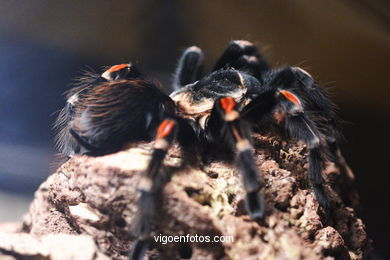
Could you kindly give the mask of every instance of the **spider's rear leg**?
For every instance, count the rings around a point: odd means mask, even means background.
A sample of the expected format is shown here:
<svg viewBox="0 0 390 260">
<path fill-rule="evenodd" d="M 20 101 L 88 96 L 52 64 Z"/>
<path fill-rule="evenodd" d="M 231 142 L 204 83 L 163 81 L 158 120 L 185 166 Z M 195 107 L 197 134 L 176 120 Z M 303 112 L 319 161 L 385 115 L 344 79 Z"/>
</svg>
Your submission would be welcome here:
<svg viewBox="0 0 390 260">
<path fill-rule="evenodd" d="M 179 60 L 174 76 L 173 85 L 176 90 L 184 86 L 194 82 L 200 78 L 201 74 L 201 68 L 203 60 L 203 53 L 201 49 L 195 46 L 193 46 L 186 49 L 183 53 Z"/>
<path fill-rule="evenodd" d="M 255 45 L 249 41 L 241 40 L 235 40 L 230 42 L 228 46 L 215 65 L 213 70 L 217 70 L 226 67 L 232 67 L 238 70 L 244 71 L 253 76 L 259 79 L 264 72 L 269 70 L 269 66 L 265 59 L 258 51 Z"/>
<path fill-rule="evenodd" d="M 243 183 L 246 193 L 246 201 L 245 199 L 246 208 L 252 219 L 259 221 L 263 220 L 265 206 L 263 196 L 261 190 L 264 186 L 263 180 L 258 180 L 259 171 L 256 166 L 253 158 L 251 140 L 250 142 L 251 131 L 249 125 L 240 119 L 239 111 L 237 109 L 235 101 L 232 97 L 225 97 L 217 100 L 215 103 L 209 119 L 206 126 L 206 134 L 211 142 L 227 146 L 228 152 L 236 151 L 235 162 L 241 173 Z"/>
</svg>

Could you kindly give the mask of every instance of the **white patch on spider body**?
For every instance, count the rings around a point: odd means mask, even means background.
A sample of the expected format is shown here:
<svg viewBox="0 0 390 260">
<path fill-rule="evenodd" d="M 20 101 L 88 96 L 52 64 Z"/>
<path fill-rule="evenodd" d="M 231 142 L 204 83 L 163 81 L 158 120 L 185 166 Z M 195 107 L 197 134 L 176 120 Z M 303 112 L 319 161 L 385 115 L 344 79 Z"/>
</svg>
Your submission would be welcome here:
<svg viewBox="0 0 390 260">
<path fill-rule="evenodd" d="M 242 48 L 249 46 L 253 46 L 254 45 L 250 42 L 245 40 L 237 40 L 233 41 L 233 42 L 238 45 Z"/>
<path fill-rule="evenodd" d="M 311 79 L 312 77 L 308 72 L 303 69 L 299 67 L 295 67 L 295 68 L 304 74 L 310 77 Z"/>
<path fill-rule="evenodd" d="M 238 73 L 240 80 L 241 87 L 242 86 L 246 86 L 244 84 L 244 79 L 241 73 Z"/>
<path fill-rule="evenodd" d="M 73 95 L 66 101 L 73 106 L 73 104 L 74 106 L 76 102 L 77 104 L 79 97 L 78 99 L 78 95 L 77 93 Z"/>
<path fill-rule="evenodd" d="M 241 74 L 239 74 L 240 78 L 241 85 L 237 85 L 235 89 L 227 92 L 221 93 L 213 93 L 211 90 L 209 91 L 215 95 L 211 97 L 206 97 L 199 99 L 195 100 L 192 90 L 193 91 L 190 87 L 186 88 L 173 92 L 170 96 L 180 111 L 188 115 L 196 115 L 202 113 L 209 113 L 212 109 L 217 98 L 225 96 L 229 96 L 233 98 L 237 104 L 245 103 L 246 105 L 247 101 L 244 97 L 248 89 L 244 87 L 244 79 Z"/>
<path fill-rule="evenodd" d="M 204 112 L 212 109 L 214 102 L 214 100 L 209 98 L 205 98 L 198 102 L 194 102 L 192 98 L 191 92 L 189 91 L 183 92 L 185 91 L 179 91 L 172 93 L 170 96 L 176 104 L 177 107 L 183 112 L 187 114 L 192 115 Z"/>
<path fill-rule="evenodd" d="M 203 115 L 202 117 L 200 117 L 198 122 L 202 129 L 205 129 L 206 127 L 206 122 L 209 116 L 209 114 L 207 114 Z"/>
<path fill-rule="evenodd" d="M 187 48 L 186 52 L 196 52 L 200 54 L 202 54 L 202 52 L 200 48 L 196 46 L 192 46 L 188 48 Z"/>
<path fill-rule="evenodd" d="M 111 73 L 112 72 L 109 72 L 108 70 L 106 71 L 105 72 L 101 74 L 101 77 L 109 81 L 112 80 Z"/>
</svg>

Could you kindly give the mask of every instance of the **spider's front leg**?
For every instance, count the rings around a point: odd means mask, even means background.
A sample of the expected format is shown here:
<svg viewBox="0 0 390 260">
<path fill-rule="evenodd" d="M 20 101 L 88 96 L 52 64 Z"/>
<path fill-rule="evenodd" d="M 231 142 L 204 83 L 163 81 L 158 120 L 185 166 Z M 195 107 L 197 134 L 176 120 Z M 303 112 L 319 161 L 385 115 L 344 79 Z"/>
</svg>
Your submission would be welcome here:
<svg viewBox="0 0 390 260">
<path fill-rule="evenodd" d="M 285 119 L 285 126 L 290 136 L 298 139 L 303 141 L 307 146 L 309 153 L 308 164 L 309 162 L 308 177 L 310 182 L 313 190 L 320 205 L 325 209 L 329 209 L 329 200 L 323 186 L 324 180 L 322 174 L 325 164 L 325 159 L 326 151 L 321 143 L 320 138 L 320 134 L 314 122 L 303 112 L 299 114 L 291 116 L 287 115 Z"/>
<path fill-rule="evenodd" d="M 157 130 L 153 153 L 147 169 L 139 184 L 139 189 L 141 193 L 138 203 L 138 214 L 136 224 L 136 230 L 137 239 L 134 243 L 129 255 L 129 259 L 134 260 L 141 260 L 151 243 L 152 224 L 156 219 L 157 210 L 164 182 L 159 173 L 164 159 L 169 148 L 176 139 L 182 149 L 183 159 L 180 167 L 198 164 L 198 139 L 191 125 L 184 119 L 177 117 L 175 118 L 169 118 L 162 121 Z"/>
<path fill-rule="evenodd" d="M 252 219 L 259 221 L 263 220 L 265 206 L 263 196 L 260 190 L 264 187 L 264 181 L 257 179 L 260 175 L 253 159 L 251 140 L 251 131 L 249 125 L 242 120 L 241 119 L 236 103 L 232 97 L 224 97 L 216 100 L 210 116 L 207 122 L 205 131 L 206 133 L 206 137 L 211 144 L 219 146 L 226 146 L 228 153 L 236 153 L 235 158 L 236 164 L 240 171 L 245 191 L 246 191 L 246 208 Z"/>
<path fill-rule="evenodd" d="M 142 177 L 138 188 L 141 194 L 138 203 L 138 217 L 136 225 L 137 230 L 136 231 L 137 239 L 134 243 L 129 255 L 129 259 L 136 260 L 142 259 L 151 242 L 152 222 L 155 220 L 157 207 L 156 200 L 160 190 L 161 181 L 158 180 L 159 175 L 158 174 L 163 160 L 169 147 L 172 143 L 175 137 L 177 131 L 176 122 L 170 119 L 165 119 L 160 125 L 157 131 L 156 139 L 150 163 L 149 164 L 144 176 Z"/>
<path fill-rule="evenodd" d="M 285 89 L 291 89 L 301 96 L 305 97 L 305 104 L 309 110 L 315 111 L 318 119 L 317 121 L 321 127 L 320 126 L 320 131 L 327 144 L 327 152 L 326 154 L 328 159 L 336 164 L 339 168 L 343 168 L 344 165 L 342 155 L 340 154 L 339 143 L 341 138 L 339 118 L 336 113 L 336 105 L 331 100 L 326 90 L 320 87 L 309 73 L 301 68 L 297 67 L 284 67 L 284 68 L 270 72 L 269 78 L 271 78 L 271 84 L 273 87 L 281 86 Z"/>
<path fill-rule="evenodd" d="M 242 113 L 245 118 L 261 128 L 265 125 L 276 123 L 278 125 L 283 127 L 290 138 L 296 138 L 305 143 L 309 152 L 308 163 L 309 161 L 308 177 L 319 204 L 325 209 L 329 208 L 329 203 L 328 198 L 324 190 L 323 185 L 324 181 L 322 175 L 325 162 L 324 156 L 326 152 L 320 141 L 320 133 L 314 121 L 305 113 L 303 101 L 298 98 L 293 92 L 279 89 L 270 89 L 257 97 L 253 100 L 244 108 Z"/>
</svg>

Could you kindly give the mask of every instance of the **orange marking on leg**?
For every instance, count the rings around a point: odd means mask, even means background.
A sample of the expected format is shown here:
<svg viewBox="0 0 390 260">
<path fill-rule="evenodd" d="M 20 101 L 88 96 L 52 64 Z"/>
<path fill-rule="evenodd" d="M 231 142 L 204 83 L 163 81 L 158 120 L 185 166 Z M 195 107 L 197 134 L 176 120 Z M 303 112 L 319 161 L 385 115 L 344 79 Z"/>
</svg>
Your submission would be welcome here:
<svg viewBox="0 0 390 260">
<path fill-rule="evenodd" d="M 119 65 L 115 65 L 109 68 L 109 69 L 106 71 L 111 73 L 117 71 L 118 71 L 124 68 L 129 66 L 129 64 L 121 64 Z"/>
<path fill-rule="evenodd" d="M 173 130 L 175 125 L 175 121 L 171 120 L 164 120 L 160 125 L 157 131 L 156 141 L 164 138 L 170 134 Z"/>
<path fill-rule="evenodd" d="M 290 92 L 285 90 L 280 90 L 280 92 L 286 99 L 290 101 L 296 105 L 300 107 L 302 106 L 301 102 L 297 96 Z"/>
<path fill-rule="evenodd" d="M 220 103 L 222 107 L 222 108 L 225 112 L 226 113 L 231 113 L 234 108 L 236 104 L 233 98 L 231 97 L 224 97 L 226 98 L 222 98 L 220 99 Z"/>
</svg>

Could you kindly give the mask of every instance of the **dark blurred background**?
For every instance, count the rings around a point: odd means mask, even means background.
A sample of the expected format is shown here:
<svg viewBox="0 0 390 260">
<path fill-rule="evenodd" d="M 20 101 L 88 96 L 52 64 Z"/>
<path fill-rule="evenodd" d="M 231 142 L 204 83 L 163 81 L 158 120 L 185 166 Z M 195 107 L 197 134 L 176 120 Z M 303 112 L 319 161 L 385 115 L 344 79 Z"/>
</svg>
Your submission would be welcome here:
<svg viewBox="0 0 390 260">
<path fill-rule="evenodd" d="M 256 42 L 274 66 L 287 64 L 303 66 L 325 86 L 331 89 L 335 100 L 340 107 L 340 114 L 347 122 L 344 131 L 346 140 L 343 146 L 343 152 L 354 172 L 364 208 L 360 215 L 366 221 L 369 234 L 374 241 L 375 259 L 390 258 L 388 237 L 390 224 L 389 149 L 388 135 L 390 131 L 390 2 L 386 0 L 283 1 L 279 0 L 236 1 L 232 0 L 218 1 L 153 1 L 149 0 L 137 1 L 54 1 L 46 0 L 24 1 L 15 0 L 0 2 L 0 221 L 13 221 L 19 219 L 26 210 L 36 187 L 48 176 L 54 152 L 51 126 L 55 118 L 54 112 L 64 105 L 63 92 L 68 88 L 73 78 L 88 65 L 98 70 L 104 65 L 111 65 L 129 61 L 138 62 L 142 69 L 151 76 L 162 81 L 168 89 L 176 62 L 182 50 L 189 45 L 199 45 L 206 53 L 206 65 L 210 67 L 229 41 L 235 39 L 245 39 Z"/>
</svg>

